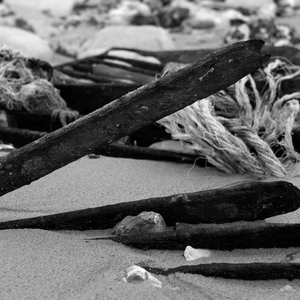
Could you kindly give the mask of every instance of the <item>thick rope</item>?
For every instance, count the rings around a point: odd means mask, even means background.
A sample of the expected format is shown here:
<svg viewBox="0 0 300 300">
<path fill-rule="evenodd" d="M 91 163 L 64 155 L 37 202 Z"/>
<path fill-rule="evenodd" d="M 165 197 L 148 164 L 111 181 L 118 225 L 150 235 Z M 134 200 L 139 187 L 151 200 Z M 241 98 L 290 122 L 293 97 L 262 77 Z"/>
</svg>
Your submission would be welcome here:
<svg viewBox="0 0 300 300">
<path fill-rule="evenodd" d="M 258 177 L 264 177 L 268 176 L 283 177 L 294 164 L 299 161 L 299 155 L 294 149 L 292 141 L 292 130 L 300 126 L 299 107 L 300 91 L 289 95 L 281 96 L 281 82 L 300 75 L 300 67 L 292 65 L 286 60 L 274 59 L 265 69 L 261 70 L 255 78 L 249 75 L 228 88 L 162 119 L 158 123 L 163 125 L 173 138 L 179 140 L 185 146 L 196 151 L 200 156 L 204 156 L 214 166 L 227 173 L 248 173 Z M 258 79 L 266 81 L 266 88 L 264 92 L 259 92 L 256 85 Z"/>
<path fill-rule="evenodd" d="M 18 52 L 9 49 L 4 46 L 0 46 L 0 105 L 6 109 L 11 110 L 25 110 L 31 113 L 45 113 L 49 112 L 54 115 L 61 114 L 59 118 L 62 125 L 66 125 L 67 120 L 74 120 L 79 117 L 79 113 L 71 110 L 67 106 L 66 102 L 62 98 L 59 92 L 48 79 L 48 74 L 44 74 L 43 70 L 37 71 L 30 68 L 29 59 Z"/>
</svg>

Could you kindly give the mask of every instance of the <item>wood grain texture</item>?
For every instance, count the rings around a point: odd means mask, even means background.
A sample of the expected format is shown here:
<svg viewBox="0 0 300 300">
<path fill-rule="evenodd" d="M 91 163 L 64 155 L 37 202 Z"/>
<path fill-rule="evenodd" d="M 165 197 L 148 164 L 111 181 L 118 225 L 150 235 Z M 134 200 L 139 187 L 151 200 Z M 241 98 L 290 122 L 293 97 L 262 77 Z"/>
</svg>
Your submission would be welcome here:
<svg viewBox="0 0 300 300">
<path fill-rule="evenodd" d="M 228 279 L 255 280 L 286 279 L 291 280 L 296 279 L 300 279 L 300 263 L 237 263 L 233 264 L 227 263 L 211 263 L 209 264 L 200 264 L 191 266 L 189 265 L 166 269 L 157 268 L 153 268 L 148 266 L 143 266 L 146 270 L 154 274 L 159 275 L 163 275 L 167 276 L 171 274 L 180 273 L 184 273 L 197 274 L 202 275 L 208 277 L 220 277 Z"/>
<path fill-rule="evenodd" d="M 255 40 L 237 43 L 215 51 L 204 58 L 172 74 L 163 77 L 127 94 L 103 107 L 73 122 L 68 125 L 41 138 L 6 156 L 0 157 L 0 196 L 32 182 L 84 156 L 125 136 L 150 123 L 179 110 L 193 103 L 227 87 L 246 75 L 254 71 L 264 63 L 270 57 L 259 52 L 264 42 Z"/>
<path fill-rule="evenodd" d="M 297 209 L 300 205 L 300 190 L 290 183 L 283 181 L 275 182 L 250 182 L 224 188 L 200 191 L 194 193 L 178 194 L 162 197 L 152 198 L 80 210 L 32 218 L 4 222 L 0 222 L 0 229 L 25 228 L 57 229 L 78 230 L 103 229 L 111 228 L 130 214 L 135 216 L 144 211 L 153 211 L 160 214 L 164 219 L 167 226 L 174 226 L 177 222 L 194 224 L 203 223 L 220 223 L 261 220 L 272 216 L 289 212 Z M 135 246 L 146 247 L 178 248 L 187 246 L 189 242 L 199 245 L 197 239 L 199 233 L 200 243 L 203 238 L 208 247 L 222 245 L 222 240 L 214 245 L 214 235 L 226 233 L 228 236 L 235 227 L 212 227 L 202 224 L 198 231 L 198 227 L 166 232 L 161 235 L 126 237 L 120 241 Z M 208 226 L 204 233 L 201 226 Z M 247 227 L 243 227 L 241 231 L 246 231 Z M 238 236 L 233 235 L 233 239 Z M 224 241 L 226 247 L 226 237 Z"/>
</svg>

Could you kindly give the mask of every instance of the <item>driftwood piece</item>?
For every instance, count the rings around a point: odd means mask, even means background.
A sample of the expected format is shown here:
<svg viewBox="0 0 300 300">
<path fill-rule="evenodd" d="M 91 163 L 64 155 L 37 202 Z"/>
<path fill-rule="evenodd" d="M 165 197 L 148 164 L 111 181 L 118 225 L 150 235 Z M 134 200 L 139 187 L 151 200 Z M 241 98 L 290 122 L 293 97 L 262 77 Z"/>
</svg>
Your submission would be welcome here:
<svg viewBox="0 0 300 300">
<path fill-rule="evenodd" d="M 116 157 L 130 158 L 139 159 L 146 159 L 160 161 L 168 161 L 186 163 L 195 163 L 196 165 L 204 167 L 208 165 L 208 163 L 206 159 L 200 157 L 196 154 L 180 153 L 178 152 L 165 150 L 155 149 L 144 147 L 135 146 L 118 144 L 112 144 L 100 149 L 94 152 L 97 154 L 100 154 L 105 156 Z"/>
<path fill-rule="evenodd" d="M 5 143 L 11 143 L 16 147 L 18 148 L 30 143 L 46 135 L 48 133 L 46 132 L 36 131 L 25 129 L 14 128 L 8 127 L 1 127 L 0 125 L 0 140 Z"/>
<path fill-rule="evenodd" d="M 206 159 L 202 158 L 195 154 L 179 153 L 174 151 L 170 151 L 130 145 L 121 144 L 117 143 L 113 143 L 105 147 L 99 149 L 94 153 L 97 155 L 101 155 L 113 157 L 131 158 L 138 159 L 146 159 L 160 161 L 168 161 L 184 163 L 194 163 L 199 166 L 205 166 L 209 165 Z M 32 130 L 4 127 L 0 127 L 0 140 L 8 143 L 12 143 L 16 148 L 22 147 L 29 143 L 34 141 L 46 135 L 46 132 L 30 131 Z"/>
<path fill-rule="evenodd" d="M 60 129 L 51 133 L 28 145 L 15 151 L 9 155 L 0 158 L 0 196 L 32 182 L 82 157 L 123 137 L 152 122 L 164 117 L 214 93 L 227 87 L 246 75 L 254 71 L 269 59 L 269 55 L 262 55 L 260 50 L 264 42 L 257 40 L 252 40 L 231 45 L 213 52 L 200 61 L 194 63 L 172 74 L 167 75 L 128 94 Z"/>
<path fill-rule="evenodd" d="M 179 194 L 164 197 L 152 198 L 137 201 L 127 202 L 99 207 L 73 211 L 69 212 L 38 217 L 4 222 L 0 222 L 0 229 L 27 228 L 56 229 L 79 230 L 102 229 L 111 228 L 130 214 L 134 216 L 144 211 L 153 211 L 160 214 L 164 219 L 168 226 L 173 226 L 178 222 L 198 224 L 199 223 L 219 223 L 234 222 L 242 220 L 248 221 L 261 220 L 272 216 L 289 212 L 297 209 L 300 205 L 300 190 L 290 183 L 283 181 L 278 181 L 274 182 L 250 182 L 224 188 L 208 190 L 193 193 Z M 189 234 L 192 238 L 195 232 L 203 235 L 207 240 L 208 245 L 214 245 L 215 240 L 211 240 L 211 234 L 214 233 L 214 228 L 207 235 L 201 230 L 192 229 L 187 232 L 178 230 L 164 233 L 160 236 L 138 237 L 133 237 L 125 238 L 123 242 L 134 245 L 149 247 L 155 241 L 160 242 L 162 247 L 183 247 L 188 244 Z M 227 234 L 228 229 L 225 225 L 224 230 L 220 227 Z M 226 247 L 227 240 L 225 238 L 224 242 Z M 219 227 L 216 227 L 216 232 L 218 232 Z"/>
<path fill-rule="evenodd" d="M 255 248 L 275 248 L 300 247 L 300 224 L 295 224 L 267 223 L 263 221 L 257 221 L 255 222 L 240 222 L 221 224 L 200 224 L 196 225 L 186 224 L 180 224 L 176 230 L 169 229 L 164 232 L 155 234 L 147 233 L 147 235 L 126 235 L 115 237 L 109 237 L 109 239 L 134 247 L 144 249 L 174 249 L 182 250 L 189 246 L 196 248 L 202 248 L 225 250 Z"/>
<path fill-rule="evenodd" d="M 163 275 L 167 276 L 171 274 L 178 273 L 184 273 L 197 274 L 202 275 L 208 277 L 220 277 L 228 279 L 253 280 L 287 279 L 290 280 L 296 279 L 300 279 L 300 263 L 279 263 L 275 262 L 273 263 L 215 263 L 192 265 L 188 265 L 165 269 L 159 268 L 154 268 L 147 266 L 143 266 L 143 268 L 152 273 L 158 275 Z"/>
</svg>

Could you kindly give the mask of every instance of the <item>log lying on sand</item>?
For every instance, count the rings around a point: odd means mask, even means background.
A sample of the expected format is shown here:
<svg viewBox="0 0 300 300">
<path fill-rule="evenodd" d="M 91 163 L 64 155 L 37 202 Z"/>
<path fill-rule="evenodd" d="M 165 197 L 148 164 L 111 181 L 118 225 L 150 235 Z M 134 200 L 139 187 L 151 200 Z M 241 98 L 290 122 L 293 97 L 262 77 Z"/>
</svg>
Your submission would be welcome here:
<svg viewBox="0 0 300 300">
<path fill-rule="evenodd" d="M 140 159 L 146 159 L 160 161 L 167 161 L 196 164 L 196 165 L 204 167 L 209 165 L 206 159 L 201 157 L 196 154 L 182 153 L 174 151 L 163 150 L 144 147 L 135 146 L 118 144 L 111 144 L 106 147 L 104 147 L 95 152 L 97 154 L 113 157 L 118 157 Z"/>
<path fill-rule="evenodd" d="M 135 146 L 116 143 L 113 143 L 105 147 L 99 149 L 94 153 L 96 154 L 113 157 L 118 157 L 140 159 L 146 159 L 160 161 L 168 161 L 186 163 L 194 163 L 200 166 L 204 167 L 209 165 L 206 159 L 200 157 L 196 154 L 182 153 L 171 151 Z M 5 127 L 0 127 L 0 140 L 8 143 L 12 143 L 16 148 L 21 147 L 42 137 L 46 135 L 46 132 L 41 132 L 33 131 L 26 129 L 21 129 Z"/>
<path fill-rule="evenodd" d="M 137 248 L 144 249 L 161 249 L 182 250 L 189 246 L 196 248 L 202 248 L 225 250 L 255 248 L 275 248 L 300 247 L 300 224 L 295 224 L 267 223 L 263 221 L 255 221 L 253 222 L 239 222 L 223 224 L 200 224 L 196 225 L 184 224 L 180 224 L 176 230 L 170 229 L 164 232 L 158 233 L 151 233 L 135 235 L 126 235 L 113 237 L 109 237 L 109 239 Z M 102 239 L 106 239 L 105 238 L 92 238 L 91 240 Z"/>
<path fill-rule="evenodd" d="M 111 228 L 127 216 L 131 215 L 135 216 L 144 211 L 153 211 L 160 214 L 164 219 L 167 226 L 173 226 L 179 222 L 198 224 L 199 223 L 219 223 L 234 222 L 242 220 L 248 221 L 261 220 L 272 216 L 289 212 L 295 210 L 300 207 L 300 190 L 290 183 L 282 181 L 275 182 L 250 182 L 224 188 L 208 190 L 193 193 L 179 194 L 163 197 L 153 198 L 98 207 L 32 218 L 4 222 L 0 222 L 0 229 L 29 228 L 79 230 L 102 229 Z M 168 244 L 164 237 L 170 237 L 170 246 L 188 242 L 186 240 L 185 230 L 183 230 L 183 236 L 181 236 L 182 232 L 165 233 L 161 236 L 151 236 L 154 240 L 161 239 L 162 247 L 166 247 Z M 141 246 L 144 242 L 146 247 L 153 242 L 151 239 L 147 240 L 147 237 L 141 237 Z M 127 243 L 135 245 L 139 242 L 139 238 L 135 239 L 129 239 Z M 189 233 L 193 235 L 194 229 Z M 210 240 L 209 235 L 206 239 Z"/>
<path fill-rule="evenodd" d="M 0 196 L 40 178 L 78 159 L 127 135 L 152 122 L 162 118 L 214 93 L 227 87 L 248 74 L 254 71 L 269 59 L 269 55 L 264 55 L 260 52 L 263 42 L 256 40 L 233 44 L 212 53 L 200 60 L 172 74 L 163 77 L 127 94 L 90 114 L 21 148 L 6 156 L 0 157 Z"/>
<path fill-rule="evenodd" d="M 149 266 L 143 266 L 146 270 L 154 274 L 159 275 L 165 275 L 165 276 L 176 273 L 184 273 L 197 274 L 202 275 L 208 277 L 220 277 L 229 279 L 252 280 L 286 279 L 291 280 L 296 279 L 300 279 L 300 263 L 277 263 L 237 263 L 233 264 L 227 263 L 220 263 L 200 264 L 191 266 L 189 265 L 181 266 L 174 268 L 165 269 L 148 267 Z"/>
</svg>

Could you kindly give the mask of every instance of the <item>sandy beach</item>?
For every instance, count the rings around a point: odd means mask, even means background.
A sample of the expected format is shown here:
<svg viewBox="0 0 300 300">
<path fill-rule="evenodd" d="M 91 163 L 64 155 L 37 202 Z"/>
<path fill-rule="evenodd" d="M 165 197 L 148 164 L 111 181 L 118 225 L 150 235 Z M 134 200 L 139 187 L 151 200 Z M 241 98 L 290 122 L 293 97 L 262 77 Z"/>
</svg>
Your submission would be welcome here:
<svg viewBox="0 0 300 300">
<path fill-rule="evenodd" d="M 278 262 L 284 259 L 287 254 L 300 250 L 296 248 L 278 249 L 254 249 L 227 251 L 212 251 L 211 256 L 191 262 L 186 262 L 182 251 L 148 250 L 138 250 L 109 240 L 86 241 L 85 238 L 105 235 L 108 231 L 49 231 L 36 229 L 0 230 L 0 270 L 1 274 L 0 287 L 0 299 L 265 299 L 299 299 L 300 287 L 300 280 L 275 280 L 261 281 L 227 280 L 219 278 L 211 278 L 198 275 L 178 274 L 167 276 L 154 276 L 162 282 L 162 288 L 152 286 L 148 281 L 136 284 L 122 282 L 127 267 L 140 262 L 147 262 L 150 266 L 163 267 L 175 267 L 180 265 L 216 262 Z M 131 201 L 183 192 L 191 192 L 220 187 L 237 182 L 253 180 L 251 176 L 233 175 L 229 176 L 213 168 L 202 168 L 188 164 L 182 164 L 141 160 L 109 158 L 101 156 L 98 160 L 85 157 L 52 173 L 29 185 L 1 197 L 0 217 L 2 221 L 56 213 L 127 201 Z M 275 222 L 299 223 L 300 210 L 268 219 Z M 299 165 L 284 179 L 299 187 L 300 166 Z M 288 285 L 292 286 L 286 290 L 280 290 Z"/>
<path fill-rule="evenodd" d="M 300 280 L 262 280 L 256 281 L 234 280 L 179 273 L 167 276 L 153 275 L 162 282 L 162 287 L 155 287 L 148 281 L 136 283 L 127 283 L 122 280 L 128 267 L 143 262 L 153 267 L 171 268 L 183 265 L 194 265 L 204 263 L 222 263 L 281 262 L 288 254 L 299 251 L 300 248 L 238 249 L 231 251 L 222 251 L 212 250 L 209 257 L 187 262 L 183 255 L 183 251 L 175 250 L 141 250 L 108 240 L 85 240 L 88 238 L 106 236 L 110 230 L 72 231 L 51 231 L 36 229 L 19 229 L 15 230 L 0 230 L 0 300 L 100 300 L 104 299 L 157 300 L 184 300 L 188 299 L 203 300 L 300 300 Z M 257 180 L 249 175 L 229 175 L 211 167 L 203 168 L 196 165 L 156 161 L 115 158 L 102 156 L 97 159 L 91 159 L 86 156 L 28 185 L 2 196 L 0 200 L 0 222 L 65 212 L 123 202 L 223 187 L 233 184 Z M 229 27 L 218 26 L 209 30 L 175 31 L 171 34 L 175 49 L 210 49 L 222 47 Z M 52 47 L 58 47 L 49 62 L 54 66 L 74 59 L 79 48 L 83 38 L 89 38 L 96 31 L 95 26 L 88 25 L 89 32 L 82 23 L 82 27 L 65 30 L 65 36 L 61 33 L 51 38 Z M 36 22 L 38 31 L 45 35 L 53 30 L 51 15 L 37 14 L 21 7 L 20 14 L 29 15 L 28 19 Z M 300 223 L 300 209 L 294 212 L 270 218 L 267 222 L 290 223 Z M 271 178 L 266 181 L 285 180 L 300 188 L 300 163 L 284 178 Z M 276 18 L 276 22 L 282 21 L 295 27 L 299 33 L 300 28 L 299 15 Z M 72 57 L 63 56 L 61 50 L 68 50 Z M 30 43 L 25 39 L 24 50 Z M 11 34 L 7 33 L 7 39 L 10 40 Z M 165 50 L 163 46 L 157 50 Z"/>
</svg>

